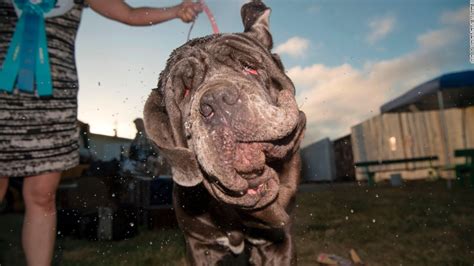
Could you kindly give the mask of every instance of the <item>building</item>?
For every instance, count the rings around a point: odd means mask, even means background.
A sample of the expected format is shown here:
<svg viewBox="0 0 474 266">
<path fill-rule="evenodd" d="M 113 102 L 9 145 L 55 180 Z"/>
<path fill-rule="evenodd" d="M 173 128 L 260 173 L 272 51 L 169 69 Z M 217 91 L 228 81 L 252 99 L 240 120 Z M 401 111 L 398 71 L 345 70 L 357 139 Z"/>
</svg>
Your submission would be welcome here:
<svg viewBox="0 0 474 266">
<path fill-rule="evenodd" d="M 454 157 L 454 150 L 474 148 L 474 71 L 466 71 L 456 73 L 446 74 L 415 87 L 399 97 L 381 106 L 381 113 L 351 128 L 351 136 L 355 163 L 367 162 L 404 161 L 404 163 L 385 165 L 369 166 L 368 170 L 375 173 L 375 179 L 386 179 L 395 174 L 401 174 L 403 178 L 408 179 L 426 178 L 434 172 L 438 175 L 448 178 L 454 178 L 453 171 L 449 171 L 452 166 L 464 159 Z M 367 168 L 363 167 L 357 171 L 357 180 L 366 179 Z M 413 162 L 414 158 L 436 157 L 437 159 L 431 162 Z"/>
<path fill-rule="evenodd" d="M 120 160 L 120 157 L 128 154 L 132 140 L 127 138 L 90 133 L 88 124 L 79 121 L 78 125 L 80 129 L 80 152 L 82 157 L 87 157 L 92 156 L 93 160 L 109 161 L 115 159 Z"/>
<path fill-rule="evenodd" d="M 355 181 L 355 173 L 354 160 L 353 156 L 351 135 L 347 135 L 337 139 L 332 142 L 333 146 L 334 154 L 336 178 L 337 181 Z"/>
<path fill-rule="evenodd" d="M 132 139 L 125 138 L 114 136 L 110 136 L 91 133 L 89 135 L 89 142 L 91 153 L 95 155 L 97 159 L 104 161 L 108 161 L 114 159 L 120 160 L 120 156 L 128 154 L 132 140 Z"/>
<path fill-rule="evenodd" d="M 302 164 L 302 180 L 307 182 L 326 181 L 335 181 L 336 177 L 336 169 L 335 165 L 333 145 L 329 138 L 326 138 L 309 145 L 301 150 Z"/>
<path fill-rule="evenodd" d="M 395 175 L 408 179 L 426 178 L 434 174 L 441 177 L 454 178 L 454 172 L 448 170 L 453 168 L 453 164 L 462 163 L 464 158 L 454 158 L 454 151 L 461 149 L 474 149 L 474 70 L 443 75 L 413 88 L 404 94 L 382 105 L 380 114 L 351 127 L 350 135 L 332 141 L 327 138 L 314 143 L 301 150 L 303 164 L 302 175 L 305 181 L 339 181 L 364 180 L 368 179 L 368 172 L 375 173 L 375 180 L 388 179 Z M 355 168 L 355 164 L 365 163 L 377 161 L 378 165 L 359 167 Z M 433 160 L 412 162 L 411 159 L 431 158 L 437 158 Z"/>
<path fill-rule="evenodd" d="M 351 141 L 351 136 L 348 135 L 332 141 L 328 137 L 309 145 L 301 150 L 302 162 L 302 177 L 303 181 L 312 182 L 317 182 L 321 181 L 325 182 L 330 181 L 355 181 L 355 175 L 353 155 Z"/>
</svg>

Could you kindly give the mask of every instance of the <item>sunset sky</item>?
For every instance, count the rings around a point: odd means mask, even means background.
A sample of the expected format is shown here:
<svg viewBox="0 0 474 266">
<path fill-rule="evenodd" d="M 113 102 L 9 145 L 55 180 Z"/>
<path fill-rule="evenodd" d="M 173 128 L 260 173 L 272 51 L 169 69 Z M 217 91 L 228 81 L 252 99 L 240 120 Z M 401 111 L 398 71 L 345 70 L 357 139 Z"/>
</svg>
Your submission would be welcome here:
<svg viewBox="0 0 474 266">
<path fill-rule="evenodd" d="M 349 133 L 351 127 L 378 113 L 380 105 L 410 89 L 420 83 L 446 73 L 474 68 L 469 62 L 469 9 L 467 0 L 401 0 L 397 1 L 363 0 L 344 1 L 340 0 L 267 0 L 266 4 L 272 8 L 271 27 L 275 45 L 273 51 L 280 54 L 288 74 L 296 86 L 298 104 L 308 117 L 308 127 L 304 144 L 311 143 L 325 137 L 337 138 Z M 116 127 L 119 136 L 133 138 L 136 132 L 132 120 L 141 117 L 144 103 L 151 89 L 156 86 L 158 76 L 172 50 L 185 42 L 189 26 L 177 20 L 149 27 L 134 28 L 104 19 L 86 8 L 78 36 L 76 56 L 80 80 L 79 105 L 79 119 L 90 124 L 92 132 L 111 135 Z M 213 12 L 221 32 L 241 32 L 240 7 L 245 0 L 207 0 L 208 4 Z M 204 36 L 212 32 L 207 16 L 201 14 L 192 32 L 192 37 Z M 179 3 L 178 1 L 138 1 L 126 1 L 131 5 L 167 6 Z"/>
</svg>

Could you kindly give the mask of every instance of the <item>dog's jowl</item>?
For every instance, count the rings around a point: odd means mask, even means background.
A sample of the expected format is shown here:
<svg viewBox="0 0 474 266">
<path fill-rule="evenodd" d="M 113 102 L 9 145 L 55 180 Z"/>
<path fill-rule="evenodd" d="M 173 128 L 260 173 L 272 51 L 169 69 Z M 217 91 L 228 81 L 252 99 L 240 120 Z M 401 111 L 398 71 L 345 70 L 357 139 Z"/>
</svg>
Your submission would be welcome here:
<svg viewBox="0 0 474 266">
<path fill-rule="evenodd" d="M 291 215 L 300 174 L 299 146 L 305 127 L 305 115 L 297 108 L 294 85 L 286 75 L 279 57 L 270 52 L 273 44 L 269 26 L 270 9 L 257 0 L 243 6 L 241 12 L 244 28 L 244 33 L 222 34 L 191 40 L 173 52 L 160 76 L 158 88 L 153 90 L 146 103 L 144 113 L 147 132 L 171 165 L 174 179 L 174 205 L 179 224 L 185 236 L 189 262 L 193 265 L 248 265 L 290 265 L 296 263 L 295 248 L 291 233 Z"/>
</svg>

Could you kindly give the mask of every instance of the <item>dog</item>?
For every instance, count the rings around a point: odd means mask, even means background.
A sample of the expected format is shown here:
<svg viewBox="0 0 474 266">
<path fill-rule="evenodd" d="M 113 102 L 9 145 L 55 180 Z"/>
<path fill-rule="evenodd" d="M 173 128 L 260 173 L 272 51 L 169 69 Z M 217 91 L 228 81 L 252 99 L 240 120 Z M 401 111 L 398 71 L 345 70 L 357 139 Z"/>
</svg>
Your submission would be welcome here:
<svg viewBox="0 0 474 266">
<path fill-rule="evenodd" d="M 306 118 L 296 105 L 294 85 L 286 74 L 279 56 L 271 53 L 273 42 L 269 27 L 270 10 L 261 0 L 255 0 L 242 6 L 241 12 L 244 28 L 244 33 L 217 34 L 191 40 L 173 51 L 164 70 L 160 75 L 157 88 L 153 89 L 144 107 L 144 118 L 147 133 L 171 165 L 174 183 L 173 194 L 174 206 L 178 223 L 185 236 L 187 255 L 190 265 L 296 265 L 296 253 L 291 231 L 292 220 L 291 216 L 300 175 L 301 162 L 299 148 L 305 130 Z"/>
</svg>

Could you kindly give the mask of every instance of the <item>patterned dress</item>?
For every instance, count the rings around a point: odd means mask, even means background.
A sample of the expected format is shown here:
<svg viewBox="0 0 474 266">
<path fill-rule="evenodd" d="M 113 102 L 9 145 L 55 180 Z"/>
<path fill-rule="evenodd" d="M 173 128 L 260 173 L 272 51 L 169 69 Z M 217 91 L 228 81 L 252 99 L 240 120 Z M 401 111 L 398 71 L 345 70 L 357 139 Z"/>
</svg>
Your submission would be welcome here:
<svg viewBox="0 0 474 266">
<path fill-rule="evenodd" d="M 82 5 L 74 4 L 73 0 L 59 0 L 56 7 L 60 9 L 60 4 L 67 2 L 68 10 L 59 16 L 46 17 L 46 27 L 53 85 L 53 96 L 46 98 L 39 98 L 31 94 L 15 91 L 12 95 L 0 91 L 0 177 L 7 177 L 30 176 L 48 172 L 62 171 L 75 166 L 79 161 L 78 149 L 77 106 L 78 80 L 74 53 L 75 47 L 75 40 L 81 17 Z M 0 66 L 3 64 L 18 17 L 11 0 L 0 0 Z"/>
</svg>

